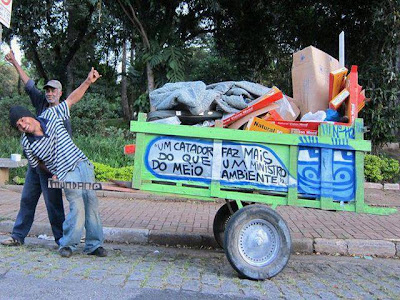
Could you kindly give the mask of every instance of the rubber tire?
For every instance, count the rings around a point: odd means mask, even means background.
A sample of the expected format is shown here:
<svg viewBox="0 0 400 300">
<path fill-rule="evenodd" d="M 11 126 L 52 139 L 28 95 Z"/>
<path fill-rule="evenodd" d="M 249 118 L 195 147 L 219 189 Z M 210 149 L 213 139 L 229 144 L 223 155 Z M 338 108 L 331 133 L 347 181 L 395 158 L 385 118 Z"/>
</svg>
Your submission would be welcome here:
<svg viewBox="0 0 400 300">
<path fill-rule="evenodd" d="M 227 223 L 231 217 L 232 215 L 226 202 L 217 212 L 214 218 L 213 225 L 213 231 L 215 239 L 218 245 L 222 248 L 224 248 L 224 234 L 226 227 Z M 239 210 L 236 201 L 230 201 L 231 207 L 234 213 Z"/>
<path fill-rule="evenodd" d="M 225 247 L 225 253 L 229 262 L 236 271 L 243 277 L 256 280 L 262 280 L 274 277 L 285 268 L 289 260 L 292 246 L 290 232 L 286 223 L 280 215 L 275 211 L 264 205 L 250 205 L 241 209 L 231 217 L 226 227 L 224 243 L 228 247 Z M 254 266 L 245 261 L 239 251 L 239 242 L 240 232 L 245 224 L 256 219 L 261 219 L 267 222 L 276 229 L 281 245 L 275 258 L 275 259 L 265 266 Z"/>
</svg>

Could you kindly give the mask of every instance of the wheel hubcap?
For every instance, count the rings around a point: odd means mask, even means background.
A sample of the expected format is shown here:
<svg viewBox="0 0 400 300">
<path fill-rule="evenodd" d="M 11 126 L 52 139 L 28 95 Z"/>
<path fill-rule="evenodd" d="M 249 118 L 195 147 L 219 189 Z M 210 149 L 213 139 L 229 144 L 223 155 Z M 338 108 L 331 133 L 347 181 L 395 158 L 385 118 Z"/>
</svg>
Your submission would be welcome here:
<svg viewBox="0 0 400 300">
<path fill-rule="evenodd" d="M 278 233 L 275 227 L 270 223 L 261 219 L 255 219 L 245 224 L 240 231 L 239 236 L 239 253 L 246 262 L 253 266 L 258 266 L 258 267 L 267 265 L 273 261 L 277 255 L 280 247 L 280 241 Z"/>
</svg>

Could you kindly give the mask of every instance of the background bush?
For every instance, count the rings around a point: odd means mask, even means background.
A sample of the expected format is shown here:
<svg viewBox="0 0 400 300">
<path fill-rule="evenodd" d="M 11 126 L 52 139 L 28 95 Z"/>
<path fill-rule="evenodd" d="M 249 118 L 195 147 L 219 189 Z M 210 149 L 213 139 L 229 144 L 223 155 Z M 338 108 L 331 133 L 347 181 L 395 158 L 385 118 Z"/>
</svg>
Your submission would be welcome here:
<svg viewBox="0 0 400 300">
<path fill-rule="evenodd" d="M 20 137 L 20 133 L 15 129 L 10 126 L 9 117 L 9 111 L 12 106 L 16 105 L 20 105 L 25 107 L 35 114 L 35 111 L 32 105 L 28 96 L 26 94 L 22 95 L 15 95 L 11 97 L 4 97 L 0 99 L 0 139 L 7 139 L 10 137 Z"/>
<path fill-rule="evenodd" d="M 74 136 L 73 139 L 75 143 L 85 154 L 90 160 L 107 165 L 111 167 L 117 168 L 118 167 L 133 166 L 134 156 L 130 156 L 124 155 L 123 149 L 125 145 L 129 144 L 133 144 L 135 141 L 133 137 L 129 139 L 125 137 L 121 130 L 116 130 L 115 134 L 110 133 L 110 135 L 106 136 Z"/>
<path fill-rule="evenodd" d="M 87 135 L 100 134 L 106 129 L 105 120 L 119 117 L 119 109 L 120 105 L 116 102 L 112 103 L 107 100 L 104 95 L 92 93 L 87 93 L 82 100 L 72 107 L 71 112 L 71 122 L 73 135 Z"/>
<path fill-rule="evenodd" d="M 399 180 L 400 170 L 399 161 L 391 158 L 377 156 L 375 155 L 365 155 L 365 166 L 364 168 L 365 180 L 369 182 L 395 182 Z"/>
<path fill-rule="evenodd" d="M 95 162 L 92 162 L 94 166 L 95 172 L 96 181 L 109 181 L 110 179 L 126 181 L 132 181 L 133 175 L 133 165 L 131 166 L 124 167 L 118 168 L 114 168 L 107 165 Z"/>
</svg>

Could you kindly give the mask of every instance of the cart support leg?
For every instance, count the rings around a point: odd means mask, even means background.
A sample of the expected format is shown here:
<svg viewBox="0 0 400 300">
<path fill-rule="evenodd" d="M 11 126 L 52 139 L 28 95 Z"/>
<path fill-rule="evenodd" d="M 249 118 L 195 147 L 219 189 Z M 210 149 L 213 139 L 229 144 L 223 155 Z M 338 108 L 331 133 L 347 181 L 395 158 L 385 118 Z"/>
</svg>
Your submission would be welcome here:
<svg viewBox="0 0 400 300">
<path fill-rule="evenodd" d="M 291 174 L 297 178 L 297 172 L 298 172 L 297 168 L 298 152 L 298 146 L 291 145 L 290 148 L 290 155 L 289 160 L 290 158 L 289 165 L 289 170 L 290 174 Z M 296 204 L 298 200 L 298 183 L 296 179 L 296 183 L 294 187 L 289 181 L 288 196 L 288 205 L 296 205 Z"/>
<path fill-rule="evenodd" d="M 243 208 L 243 205 L 241 201 L 240 200 L 236 200 L 236 203 L 239 209 Z"/>
<path fill-rule="evenodd" d="M 355 156 L 355 161 L 356 175 L 355 182 L 356 180 L 355 193 L 355 208 L 356 212 L 360 213 L 364 212 L 364 162 L 364 158 L 365 154 L 364 153 L 360 151 L 356 151 Z"/>
</svg>

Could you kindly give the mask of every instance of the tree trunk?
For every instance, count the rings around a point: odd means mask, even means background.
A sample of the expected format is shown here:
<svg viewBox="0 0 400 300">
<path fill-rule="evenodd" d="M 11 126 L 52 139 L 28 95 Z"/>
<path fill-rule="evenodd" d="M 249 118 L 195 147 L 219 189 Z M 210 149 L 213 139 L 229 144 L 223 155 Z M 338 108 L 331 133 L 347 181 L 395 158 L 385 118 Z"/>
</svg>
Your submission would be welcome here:
<svg viewBox="0 0 400 300">
<path fill-rule="evenodd" d="M 155 85 L 153 69 L 151 68 L 150 63 L 146 63 L 147 76 L 148 80 L 148 92 L 150 92 L 154 90 Z"/>
<path fill-rule="evenodd" d="M 398 74 L 400 71 L 400 43 L 397 47 L 397 62 L 396 67 L 397 65 L 397 70 L 396 70 Z M 398 140 L 400 140 L 400 129 L 398 128 L 394 130 L 398 131 L 396 133 L 396 137 L 397 135 Z M 400 104 L 400 94 L 397 99 L 397 103 L 396 103 L 398 107 Z"/>
<path fill-rule="evenodd" d="M 130 56 L 130 65 L 133 66 L 134 66 L 135 54 L 135 43 L 133 38 L 131 39 Z M 131 90 L 129 96 L 129 101 L 130 107 L 134 107 L 135 98 L 135 93 Z M 133 110 L 132 108 L 132 113 L 134 113 Z M 131 116 L 133 116 L 132 114 Z"/>
<path fill-rule="evenodd" d="M 396 63 L 397 71 L 398 72 L 400 72 L 400 43 L 397 47 Z"/>
<path fill-rule="evenodd" d="M 23 87 L 22 89 L 23 84 L 21 83 L 23 83 L 21 78 L 22 77 L 18 76 L 18 82 L 17 87 L 18 95 L 23 95 Z"/>
<path fill-rule="evenodd" d="M 125 39 L 123 43 L 122 56 L 122 69 L 121 90 L 121 102 L 124 120 L 130 120 L 131 114 L 128 101 L 127 92 L 127 81 L 126 70 L 126 51 L 127 53 L 126 45 L 126 41 Z"/>
<path fill-rule="evenodd" d="M 126 8 L 121 0 L 117 0 L 120 6 L 123 10 L 130 20 L 133 26 L 137 29 L 139 33 L 142 38 L 143 43 L 148 51 L 150 52 L 150 43 L 148 38 L 147 33 L 142 23 L 136 14 L 136 11 L 134 7 L 129 3 Z M 155 85 L 154 74 L 153 70 L 149 63 L 147 61 L 146 66 L 146 71 L 148 83 L 147 88 L 148 86 L 148 91 L 149 93 L 154 90 Z M 155 111 L 155 109 L 150 103 L 150 111 Z"/>
<path fill-rule="evenodd" d="M 66 78 L 67 80 L 65 88 L 63 88 L 63 90 L 64 98 L 65 98 L 72 93 L 74 85 L 73 64 L 74 66 L 73 61 L 71 61 L 67 64 L 66 73 Z"/>
</svg>

